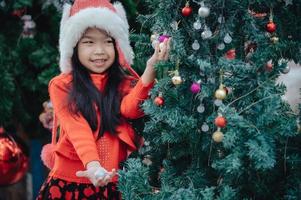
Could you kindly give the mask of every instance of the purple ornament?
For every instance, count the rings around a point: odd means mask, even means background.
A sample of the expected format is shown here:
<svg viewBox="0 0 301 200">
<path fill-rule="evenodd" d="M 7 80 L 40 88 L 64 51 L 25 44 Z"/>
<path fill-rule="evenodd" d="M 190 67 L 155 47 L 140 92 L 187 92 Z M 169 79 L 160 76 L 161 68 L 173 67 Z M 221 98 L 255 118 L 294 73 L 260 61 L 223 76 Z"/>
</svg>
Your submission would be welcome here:
<svg viewBox="0 0 301 200">
<path fill-rule="evenodd" d="M 195 82 L 191 85 L 190 89 L 193 94 L 199 93 L 201 89 L 201 85 L 199 83 Z"/>
<path fill-rule="evenodd" d="M 164 40 L 169 38 L 171 36 L 166 35 L 162 35 L 159 37 L 159 41 L 160 43 L 164 42 Z"/>
</svg>

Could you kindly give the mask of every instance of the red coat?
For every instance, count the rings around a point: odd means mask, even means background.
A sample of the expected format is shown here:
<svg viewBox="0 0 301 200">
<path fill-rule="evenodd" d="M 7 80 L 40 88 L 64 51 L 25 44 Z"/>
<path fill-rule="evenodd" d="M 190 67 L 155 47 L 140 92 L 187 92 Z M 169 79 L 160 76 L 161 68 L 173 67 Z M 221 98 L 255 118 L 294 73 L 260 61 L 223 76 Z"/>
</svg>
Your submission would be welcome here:
<svg viewBox="0 0 301 200">
<path fill-rule="evenodd" d="M 110 171 L 114 168 L 119 170 L 119 163 L 127 158 L 127 151 L 132 151 L 137 149 L 134 143 L 135 139 L 135 134 L 133 129 L 129 123 L 124 122 L 117 127 L 118 134 L 115 136 L 105 132 L 102 138 L 96 141 L 96 139 L 100 126 L 100 122 L 97 129 L 94 133 L 85 119 L 82 115 L 74 116 L 68 110 L 68 94 L 72 78 L 72 74 L 62 74 L 53 78 L 49 84 L 49 89 L 50 99 L 53 105 L 55 115 L 60 125 L 60 135 L 55 150 L 55 163 L 49 175 L 72 182 L 85 183 L 90 183 L 89 179 L 76 177 L 75 173 L 80 170 L 84 170 L 87 163 L 91 161 L 99 161 L 104 168 Z M 135 119 L 143 116 L 140 106 L 141 102 L 148 98 L 148 94 L 154 83 L 144 86 L 140 78 L 138 81 L 131 77 L 126 77 L 120 87 L 120 91 L 123 96 L 120 107 L 120 111 L 122 116 L 129 119 Z M 107 75 L 95 74 L 91 74 L 92 81 L 99 90 L 103 90 L 107 80 Z M 100 114 L 98 111 L 98 123 L 100 120 Z M 116 176 L 113 181 L 117 180 Z"/>
</svg>

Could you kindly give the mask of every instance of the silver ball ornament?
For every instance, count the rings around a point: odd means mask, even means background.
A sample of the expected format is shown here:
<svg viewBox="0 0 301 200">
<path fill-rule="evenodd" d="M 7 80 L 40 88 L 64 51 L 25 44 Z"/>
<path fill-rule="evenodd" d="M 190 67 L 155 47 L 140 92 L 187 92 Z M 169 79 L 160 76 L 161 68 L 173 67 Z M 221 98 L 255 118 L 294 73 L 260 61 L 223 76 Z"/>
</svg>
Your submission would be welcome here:
<svg viewBox="0 0 301 200">
<path fill-rule="evenodd" d="M 286 74 L 290 72 L 290 66 L 288 64 L 281 72 L 284 74 Z"/>
<path fill-rule="evenodd" d="M 210 13 L 210 9 L 209 8 L 205 6 L 201 6 L 198 11 L 198 15 L 203 18 L 204 18 L 208 17 Z"/>
</svg>

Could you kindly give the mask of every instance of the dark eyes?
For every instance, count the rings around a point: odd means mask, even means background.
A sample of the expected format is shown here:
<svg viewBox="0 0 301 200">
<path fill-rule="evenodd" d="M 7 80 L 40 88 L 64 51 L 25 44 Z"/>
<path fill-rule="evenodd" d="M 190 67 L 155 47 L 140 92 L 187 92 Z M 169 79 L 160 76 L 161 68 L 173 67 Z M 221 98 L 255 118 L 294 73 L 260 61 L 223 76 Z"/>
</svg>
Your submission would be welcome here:
<svg viewBox="0 0 301 200">
<path fill-rule="evenodd" d="M 92 44 L 94 42 L 92 41 L 84 41 L 81 43 L 88 44 Z"/>
<path fill-rule="evenodd" d="M 91 41 L 84 41 L 81 43 L 86 44 L 92 44 L 95 42 Z M 109 44 L 113 43 L 113 40 L 109 39 L 104 41 L 105 43 L 109 43 Z"/>
</svg>

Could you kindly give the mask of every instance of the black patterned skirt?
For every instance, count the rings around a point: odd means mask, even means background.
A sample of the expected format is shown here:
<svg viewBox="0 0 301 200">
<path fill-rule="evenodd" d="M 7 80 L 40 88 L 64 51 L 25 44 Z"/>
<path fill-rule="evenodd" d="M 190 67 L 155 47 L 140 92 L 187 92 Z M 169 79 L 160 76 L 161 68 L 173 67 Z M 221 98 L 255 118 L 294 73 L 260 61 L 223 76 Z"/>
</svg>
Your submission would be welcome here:
<svg viewBox="0 0 301 200">
<path fill-rule="evenodd" d="M 117 191 L 117 187 L 115 183 L 110 183 L 104 187 L 96 187 L 92 184 L 84 184 L 80 183 L 70 182 L 60 179 L 52 177 L 48 177 L 46 181 L 44 182 L 38 195 L 36 200 L 121 200 L 121 195 L 119 191 Z"/>
</svg>

